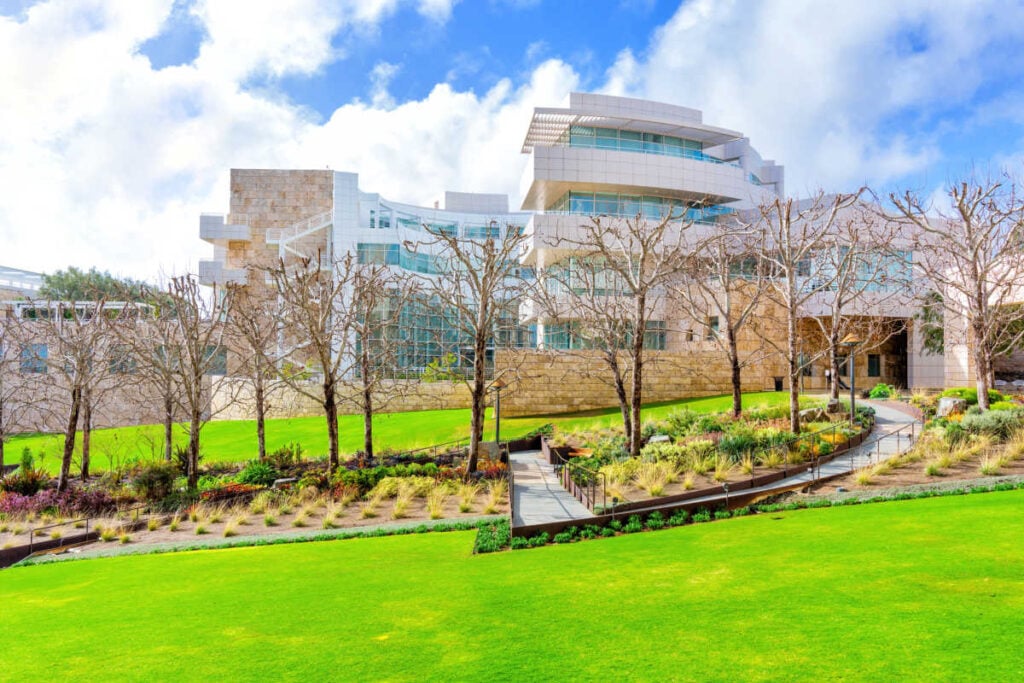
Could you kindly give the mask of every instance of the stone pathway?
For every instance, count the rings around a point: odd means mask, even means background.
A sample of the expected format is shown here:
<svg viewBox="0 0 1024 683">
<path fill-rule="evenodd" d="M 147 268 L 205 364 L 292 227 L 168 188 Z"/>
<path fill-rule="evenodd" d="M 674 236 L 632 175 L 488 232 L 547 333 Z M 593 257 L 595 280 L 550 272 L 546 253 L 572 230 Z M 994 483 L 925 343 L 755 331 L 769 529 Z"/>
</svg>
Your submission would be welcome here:
<svg viewBox="0 0 1024 683">
<path fill-rule="evenodd" d="M 536 450 L 510 453 L 509 457 L 514 479 L 513 492 L 513 516 L 512 523 L 514 527 L 593 517 L 588 509 L 565 490 L 555 473 L 553 466 L 543 460 L 541 452 Z"/>
<path fill-rule="evenodd" d="M 891 457 L 906 450 L 912 444 L 911 433 L 915 437 L 920 434 L 921 424 L 905 413 L 891 407 L 868 401 L 862 402 L 876 408 L 876 427 L 866 443 L 817 468 L 809 465 L 799 473 L 768 485 L 735 492 L 744 495 L 754 492 L 769 494 L 798 488 L 820 478 L 826 478 L 850 472 Z M 514 504 L 513 527 L 588 518 L 593 516 L 586 507 L 567 492 L 554 472 L 554 468 L 542 459 L 540 451 L 524 451 L 509 454 L 514 476 L 513 496 Z M 706 503 L 711 506 L 727 502 L 727 494 L 716 493 L 687 502 Z M 645 512 L 658 509 L 657 504 L 635 512 Z"/>
</svg>

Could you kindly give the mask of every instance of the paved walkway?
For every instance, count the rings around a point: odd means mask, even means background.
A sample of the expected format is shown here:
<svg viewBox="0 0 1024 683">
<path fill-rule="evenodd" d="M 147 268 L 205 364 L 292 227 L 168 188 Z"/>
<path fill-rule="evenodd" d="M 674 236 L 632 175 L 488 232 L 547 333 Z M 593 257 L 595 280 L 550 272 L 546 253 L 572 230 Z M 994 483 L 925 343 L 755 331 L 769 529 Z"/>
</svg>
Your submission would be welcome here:
<svg viewBox="0 0 1024 683">
<path fill-rule="evenodd" d="M 513 527 L 593 517 L 588 509 L 565 490 L 555 473 L 553 466 L 544 460 L 540 450 L 509 453 L 514 478 L 513 495 L 514 511 L 512 522 Z"/>
<path fill-rule="evenodd" d="M 867 401 L 862 402 L 876 409 L 876 427 L 866 443 L 814 469 L 811 464 L 794 475 L 765 486 L 737 491 L 745 495 L 752 492 L 769 494 L 803 487 L 820 478 L 828 478 L 853 471 L 891 457 L 908 449 L 912 442 L 910 435 L 919 436 L 922 424 L 905 413 L 887 406 Z M 555 474 L 552 466 L 543 460 L 539 451 L 511 452 L 510 460 L 514 475 L 514 510 L 513 527 L 593 517 L 589 510 L 566 491 Z M 686 501 L 694 503 L 706 503 L 710 506 L 727 502 L 727 496 L 722 492 Z M 661 506 L 653 505 L 637 512 L 656 510 Z"/>
</svg>

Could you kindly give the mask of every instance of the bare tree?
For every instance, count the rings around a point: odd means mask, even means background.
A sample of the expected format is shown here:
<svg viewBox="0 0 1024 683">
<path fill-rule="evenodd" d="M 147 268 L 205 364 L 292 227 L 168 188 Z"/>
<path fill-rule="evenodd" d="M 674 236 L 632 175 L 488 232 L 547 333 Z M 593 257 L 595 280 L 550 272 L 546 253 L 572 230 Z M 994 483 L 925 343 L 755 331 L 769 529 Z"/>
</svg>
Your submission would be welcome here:
<svg viewBox="0 0 1024 683">
<path fill-rule="evenodd" d="M 891 194 L 890 199 L 899 217 L 910 222 L 914 228 L 914 267 L 940 291 L 947 313 L 964 322 L 971 352 L 971 364 L 975 373 L 979 406 L 984 410 L 989 408 L 988 393 L 993 376 L 993 359 L 1000 353 L 1019 347 L 1024 338 L 1024 308 L 1020 305 L 1024 291 L 1024 259 L 1020 253 L 1024 240 L 1024 202 L 1013 179 L 987 180 L 972 177 L 950 185 L 948 192 L 952 206 L 952 212 L 936 211 L 910 190 L 901 195 Z"/>
<path fill-rule="evenodd" d="M 271 396 L 282 386 L 277 367 L 279 336 L 276 321 L 277 301 L 261 294 L 248 287 L 229 285 L 231 293 L 231 306 L 228 314 L 226 332 L 229 347 L 237 356 L 237 362 L 232 371 L 233 376 L 244 379 L 252 389 L 253 406 L 255 411 L 258 451 L 258 459 L 263 460 L 266 456 L 265 422 Z"/>
<path fill-rule="evenodd" d="M 409 389 L 408 383 L 394 381 L 398 370 L 398 354 L 403 343 L 398 330 L 402 310 L 413 301 L 418 291 L 418 281 L 381 264 L 357 264 L 351 268 L 351 276 L 347 293 L 351 335 L 355 342 L 354 348 L 349 348 L 342 372 L 344 376 L 352 379 L 354 387 L 340 392 L 339 399 L 355 406 L 363 415 L 363 449 L 367 457 L 373 457 L 373 416 Z"/>
<path fill-rule="evenodd" d="M 0 320 L 0 473 L 2 473 L 5 461 L 5 444 L 11 435 L 22 426 L 22 421 L 28 412 L 36 393 L 27 385 L 20 366 L 22 361 L 19 356 L 22 347 L 18 333 L 18 320 L 14 318 Z"/>
<path fill-rule="evenodd" d="M 230 306 L 230 293 L 215 286 L 210 294 L 204 293 L 194 275 L 185 275 L 170 279 L 164 294 L 169 317 L 173 322 L 176 345 L 171 352 L 176 357 L 171 362 L 179 390 L 179 402 L 187 417 L 188 444 L 187 461 L 188 488 L 195 489 L 197 485 L 201 430 L 212 417 L 211 404 L 213 375 L 223 375 L 226 369 L 224 338 L 225 328 L 223 321 Z"/>
<path fill-rule="evenodd" d="M 714 343 L 728 359 L 733 398 L 732 413 L 735 418 L 742 414 L 742 369 L 764 359 L 763 349 L 741 354 L 738 341 L 742 332 L 749 324 L 762 303 L 766 285 L 765 270 L 760 258 L 764 248 L 763 242 L 764 232 L 739 223 L 730 221 L 714 226 L 709 234 L 697 240 L 680 279 L 673 287 L 672 297 L 689 319 L 699 322 L 710 317 L 718 320 L 718 329 L 705 337 Z"/>
<path fill-rule="evenodd" d="M 466 380 L 471 396 L 470 442 L 467 473 L 476 470 L 484 423 L 486 394 L 488 388 L 487 369 L 487 350 L 505 332 L 502 328 L 514 323 L 507 313 L 521 298 L 525 289 L 523 280 L 517 276 L 520 250 L 528 239 L 519 226 L 510 225 L 500 226 L 493 222 L 482 233 L 460 234 L 427 224 L 423 226 L 429 238 L 418 242 L 406 242 L 405 247 L 414 253 L 426 255 L 433 261 L 439 276 L 435 278 L 424 278 L 423 291 L 427 299 L 440 308 L 452 328 L 472 345 L 468 354 L 472 367 L 471 377 Z"/>
<path fill-rule="evenodd" d="M 668 287 L 679 275 L 693 249 L 684 236 L 694 223 L 679 218 L 674 211 L 659 219 L 650 219 L 640 215 L 630 218 L 596 216 L 556 240 L 557 247 L 573 254 L 566 270 L 546 269 L 542 277 L 561 279 L 559 289 L 568 298 L 561 304 L 555 303 L 566 319 L 574 320 L 577 312 L 583 312 L 581 329 L 589 343 L 601 350 L 601 356 L 612 374 L 631 454 L 638 456 L 641 444 L 641 415 L 648 329 L 656 314 L 664 314 Z M 602 334 L 607 336 L 605 341 L 599 340 Z"/>
<path fill-rule="evenodd" d="M 182 391 L 179 377 L 182 340 L 175 310 L 161 291 L 148 289 L 144 291 L 145 301 L 134 303 L 129 322 L 114 328 L 120 347 L 128 352 L 127 361 L 140 386 L 155 393 L 161 404 L 161 420 L 163 431 L 163 456 L 166 461 L 171 461 L 173 454 L 173 427 L 180 413 L 179 402 Z"/>
<path fill-rule="evenodd" d="M 319 402 L 326 418 L 329 438 L 329 471 L 333 473 L 339 464 L 338 397 L 346 366 L 352 353 L 353 311 L 348 293 L 358 265 L 355 255 L 348 253 L 329 267 L 321 268 L 321 257 L 299 258 L 295 263 L 287 263 L 283 260 L 267 270 L 278 296 L 279 309 L 277 317 L 283 330 L 281 341 L 282 378 L 296 391 Z M 312 390 L 309 380 L 310 372 L 294 370 L 310 366 L 320 375 L 319 391 Z"/>
<path fill-rule="evenodd" d="M 764 232 L 757 242 L 764 245 L 761 257 L 768 276 L 765 293 L 768 300 L 776 305 L 785 317 L 786 337 L 782 343 L 766 338 L 783 356 L 787 364 L 790 399 L 790 428 L 795 434 L 800 432 L 799 407 L 800 375 L 815 358 L 808 350 L 801 337 L 800 322 L 808 306 L 820 290 L 831 287 L 837 273 L 825 271 L 814 272 L 812 265 L 816 256 L 826 248 L 842 211 L 855 203 L 860 196 L 859 192 L 829 196 L 821 192 L 798 204 L 792 199 L 777 198 L 759 207 L 751 226 Z"/>
<path fill-rule="evenodd" d="M 843 340 L 852 333 L 862 341 L 856 349 L 862 353 L 881 347 L 894 335 L 907 328 L 902 318 L 884 315 L 889 311 L 908 305 L 912 298 L 910 294 L 911 267 L 910 252 L 900 249 L 896 223 L 876 221 L 876 212 L 863 205 L 855 205 L 841 212 L 837 217 L 826 244 L 812 255 L 810 268 L 814 274 L 809 282 L 817 295 L 807 302 L 805 314 L 814 324 L 823 341 L 829 365 L 829 389 L 831 398 L 838 400 L 841 376 L 839 371 Z"/>
<path fill-rule="evenodd" d="M 34 304 L 29 311 L 29 320 L 24 321 L 23 330 L 25 334 L 21 355 L 22 369 L 28 373 L 40 376 L 45 373 L 46 386 L 37 389 L 55 398 L 48 409 L 61 412 L 64 436 L 61 465 L 58 480 L 58 491 L 65 491 L 68 485 L 79 423 L 91 410 L 91 398 L 106 380 L 112 341 L 107 305 L 104 298 L 87 302 L 67 302 L 57 301 Z M 88 477 L 88 441 L 83 444 L 82 477 Z M 91 417 L 85 423 L 91 427 Z"/>
</svg>

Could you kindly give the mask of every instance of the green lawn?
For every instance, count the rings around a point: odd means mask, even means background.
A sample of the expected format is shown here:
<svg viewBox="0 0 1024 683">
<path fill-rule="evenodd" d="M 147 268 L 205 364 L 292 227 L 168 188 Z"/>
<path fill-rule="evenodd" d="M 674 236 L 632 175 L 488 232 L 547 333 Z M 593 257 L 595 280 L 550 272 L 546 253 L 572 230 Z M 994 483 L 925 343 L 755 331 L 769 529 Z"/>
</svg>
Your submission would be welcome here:
<svg viewBox="0 0 1024 683">
<path fill-rule="evenodd" d="M 434 534 L 97 560 L 12 569 L 1 572 L 0 679 L 65 678 L 69 680 L 654 680 L 1020 680 L 1024 675 L 1019 636 L 1024 632 L 1024 491 L 985 494 L 771 514 L 605 540 L 472 557 L 472 533 Z"/>
<path fill-rule="evenodd" d="M 406 449 L 464 439 L 469 431 L 470 413 L 467 409 L 382 414 L 374 418 L 375 448 Z M 93 464 L 96 470 L 108 469 L 112 462 L 121 462 L 134 457 L 154 458 L 162 454 L 163 432 L 159 424 L 94 431 L 92 440 Z M 256 443 L 254 420 L 210 422 L 201 434 L 201 450 L 206 461 L 243 461 L 255 457 Z M 300 442 L 308 456 L 327 453 L 327 435 L 324 417 L 304 417 L 300 418 L 268 420 L 266 429 L 268 449 L 272 450 L 290 442 Z M 502 419 L 502 438 L 514 438 L 550 421 L 565 430 L 622 424 L 617 408 L 584 413 L 507 418 Z M 53 435 L 34 435 L 14 438 L 7 445 L 8 461 L 15 462 L 24 447 L 46 454 L 42 465 L 52 471 L 56 471 L 64 437 Z M 731 396 L 676 401 L 652 405 L 644 409 L 644 419 L 659 419 L 683 405 L 700 412 L 719 412 L 731 408 Z M 362 447 L 362 416 L 349 415 L 339 418 L 342 453 L 353 453 Z M 789 395 L 780 391 L 745 394 L 745 406 L 750 407 L 786 404 Z M 489 410 L 485 438 L 493 439 L 494 430 L 493 416 Z M 188 441 L 183 429 L 177 427 L 175 443 L 183 445 Z"/>
</svg>

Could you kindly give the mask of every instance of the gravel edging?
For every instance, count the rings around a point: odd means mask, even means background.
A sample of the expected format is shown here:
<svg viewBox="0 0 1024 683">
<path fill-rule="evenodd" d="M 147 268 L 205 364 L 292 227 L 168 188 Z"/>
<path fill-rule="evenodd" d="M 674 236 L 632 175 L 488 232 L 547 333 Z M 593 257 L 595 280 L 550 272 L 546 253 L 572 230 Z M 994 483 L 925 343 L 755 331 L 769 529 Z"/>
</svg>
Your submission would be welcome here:
<svg viewBox="0 0 1024 683">
<path fill-rule="evenodd" d="M 257 535 L 242 535 L 226 538 L 195 538 L 169 543 L 135 544 L 92 544 L 81 552 L 67 552 L 29 558 L 12 566 L 21 567 L 43 564 L 133 555 L 159 554 L 188 551 L 323 541 L 344 540 L 363 537 L 397 535 L 424 527 L 429 531 L 448 531 L 469 530 L 484 522 L 505 519 L 506 515 L 488 515 L 456 519 L 420 520 L 410 522 L 381 524 L 325 530 L 313 530 Z"/>
<path fill-rule="evenodd" d="M 943 492 L 982 486 L 990 487 L 997 484 L 1004 483 L 1021 484 L 1024 480 L 1024 475 L 1005 475 L 1001 476 L 991 476 L 969 479 L 961 479 L 915 484 L 898 487 L 874 488 L 853 490 L 823 494 L 794 494 L 793 497 L 805 502 L 820 501 L 842 501 L 853 499 L 885 498 L 890 499 L 903 494 L 915 494 L 928 491 Z"/>
</svg>

